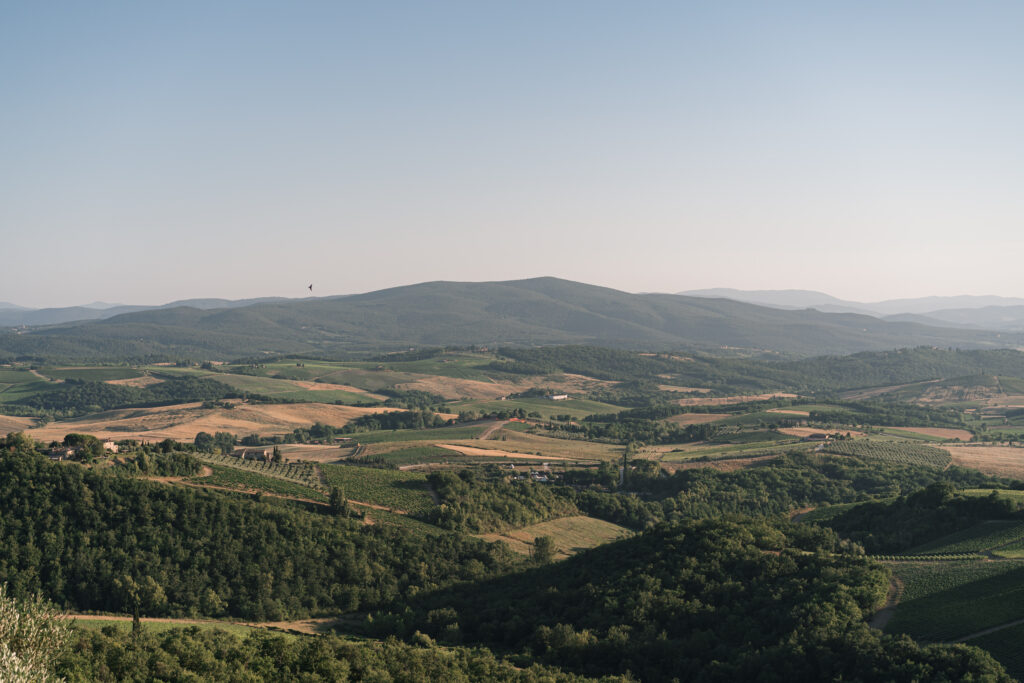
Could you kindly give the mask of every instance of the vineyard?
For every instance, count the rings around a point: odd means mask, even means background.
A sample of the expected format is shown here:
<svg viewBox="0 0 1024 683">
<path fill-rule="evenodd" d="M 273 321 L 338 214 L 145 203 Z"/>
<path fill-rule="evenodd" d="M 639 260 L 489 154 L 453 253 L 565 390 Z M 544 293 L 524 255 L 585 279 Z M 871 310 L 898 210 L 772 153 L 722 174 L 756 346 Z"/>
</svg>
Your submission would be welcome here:
<svg viewBox="0 0 1024 683">
<path fill-rule="evenodd" d="M 924 563 L 892 566 L 894 573 L 905 585 L 903 597 L 886 631 L 908 633 L 916 638 L 931 640 L 952 640 L 974 632 L 1009 622 L 1024 617 L 1024 563 L 1010 561 L 992 562 L 973 561 L 973 562 Z"/>
<path fill-rule="evenodd" d="M 925 562 L 948 561 L 981 559 L 983 557 L 975 553 L 934 553 L 930 554 L 924 554 L 884 555 L 871 555 L 870 557 L 876 561 L 891 562 Z"/>
<path fill-rule="evenodd" d="M 980 647 L 988 651 L 1001 663 L 1005 666 L 1009 674 L 1019 680 L 1024 677 L 1024 650 L 1021 646 L 1024 641 L 1024 624 L 1000 630 L 968 641 L 967 644 Z"/>
<path fill-rule="evenodd" d="M 236 488 L 243 490 L 259 490 L 290 497 L 309 499 L 326 502 L 327 498 L 322 492 L 290 480 L 276 478 L 259 473 L 252 469 L 244 469 L 232 467 L 212 466 L 213 474 L 205 477 L 196 477 L 191 480 L 197 483 Z"/>
<path fill-rule="evenodd" d="M 256 473 L 265 477 L 296 483 L 308 488 L 324 491 L 315 467 L 312 463 L 298 463 L 284 464 L 251 460 L 245 460 L 229 455 L 216 455 L 201 453 L 197 453 L 196 457 L 203 462 L 217 466 Z"/>
<path fill-rule="evenodd" d="M 411 513 L 425 511 L 434 505 L 425 475 L 413 472 L 345 465 L 326 464 L 321 466 L 324 475 L 329 485 L 341 489 L 346 498 Z"/>
<path fill-rule="evenodd" d="M 981 523 L 914 548 L 907 554 L 944 554 L 977 553 L 1024 540 L 1024 521 L 990 521 Z"/>
<path fill-rule="evenodd" d="M 919 444 L 857 440 L 842 440 L 826 444 L 823 450 L 828 453 L 851 456 L 868 459 L 873 459 L 895 464 L 927 466 L 941 468 L 947 467 L 952 461 L 951 455 L 947 451 L 929 446 Z"/>
</svg>

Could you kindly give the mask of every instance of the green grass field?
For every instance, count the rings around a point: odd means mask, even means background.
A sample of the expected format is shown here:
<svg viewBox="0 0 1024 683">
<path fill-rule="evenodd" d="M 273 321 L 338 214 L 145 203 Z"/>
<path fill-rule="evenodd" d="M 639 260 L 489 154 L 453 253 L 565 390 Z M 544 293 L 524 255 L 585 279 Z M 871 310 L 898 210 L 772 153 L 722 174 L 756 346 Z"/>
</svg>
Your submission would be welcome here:
<svg viewBox="0 0 1024 683">
<path fill-rule="evenodd" d="M 472 411 L 488 413 L 498 411 L 507 411 L 522 409 L 528 413 L 533 412 L 539 413 L 545 418 L 549 418 L 559 415 L 570 415 L 574 420 L 595 414 L 620 413 L 624 408 L 610 404 L 581 399 L 570 399 L 558 401 L 538 397 L 488 401 L 462 401 L 450 403 L 445 408 L 451 412 Z"/>
<path fill-rule="evenodd" d="M 293 384 L 286 380 L 264 377 L 223 373 L 211 373 L 208 378 L 228 385 L 238 390 L 254 394 L 258 394 L 278 399 L 322 403 L 333 403 L 340 401 L 347 404 L 370 403 L 379 403 L 379 401 L 368 395 L 341 390 L 318 390 L 304 389 Z"/>
<path fill-rule="evenodd" d="M 450 462 L 466 463 L 479 461 L 484 459 L 464 456 L 454 451 L 433 446 L 412 446 L 370 456 L 375 461 L 381 461 L 397 467 L 414 464 Z"/>
<path fill-rule="evenodd" d="M 908 633 L 916 638 L 928 640 L 950 640 L 1024 617 L 1024 563 L 1011 561 L 988 562 L 976 561 L 922 563 L 889 563 L 894 573 L 905 585 L 904 593 L 885 631 L 894 633 Z"/>
<path fill-rule="evenodd" d="M 221 630 L 244 638 L 254 631 L 267 631 L 264 629 L 226 622 L 206 621 L 151 621 L 143 618 L 143 631 L 156 634 L 175 629 L 195 627 L 204 630 Z M 131 618 L 113 620 L 109 619 L 90 618 L 89 616 L 76 616 L 72 622 L 74 627 L 92 631 L 99 631 L 106 627 L 113 627 L 122 632 L 130 632 L 132 628 L 132 622 Z M 282 633 L 286 637 L 292 638 L 299 637 L 292 634 Z"/>
<path fill-rule="evenodd" d="M 814 523 L 818 523 L 828 521 L 847 511 L 862 504 L 862 502 L 855 502 L 851 503 L 847 503 L 823 506 L 809 512 L 800 519 L 801 522 Z M 895 499 L 885 499 L 878 502 L 882 502 Z"/>
<path fill-rule="evenodd" d="M 666 463 L 691 461 L 702 458 L 713 460 L 727 457 L 731 458 L 750 457 L 783 453 L 798 449 L 807 450 L 813 448 L 813 444 L 801 443 L 798 438 L 785 441 L 773 441 L 753 442 L 745 444 L 731 444 L 719 445 L 713 444 L 681 445 L 680 450 L 667 452 L 661 457 L 661 461 Z"/>
<path fill-rule="evenodd" d="M 100 382 L 134 378 L 142 376 L 141 372 L 133 368 L 115 367 L 62 368 L 58 367 L 42 368 L 38 372 L 46 377 L 57 380 L 67 379 Z"/>
<path fill-rule="evenodd" d="M 0 384 L 19 384 L 39 381 L 39 377 L 26 369 L 0 368 Z"/>
<path fill-rule="evenodd" d="M 391 362 L 385 359 L 380 362 L 350 363 L 349 367 L 365 369 L 375 369 L 378 365 L 382 365 L 390 371 L 442 376 L 479 381 L 488 381 L 495 377 L 505 375 L 487 367 L 494 359 L 489 355 L 465 353 L 450 353 L 423 360 Z"/>
<path fill-rule="evenodd" d="M 434 505 L 425 475 L 415 472 L 344 465 L 327 464 L 320 466 L 329 485 L 342 489 L 346 498 L 356 501 L 378 505 L 411 513 L 426 511 Z"/>
<path fill-rule="evenodd" d="M 363 444 L 373 444 L 389 442 L 428 441 L 434 442 L 467 439 L 475 439 L 487 425 L 471 425 L 469 426 L 443 427 L 438 428 L 414 430 L 388 430 L 372 432 L 362 432 L 350 434 L 354 441 Z"/>
<path fill-rule="evenodd" d="M 478 537 L 491 542 L 500 541 L 506 543 L 512 551 L 525 555 L 530 555 L 534 539 L 541 536 L 548 536 L 553 539 L 557 557 L 565 558 L 584 550 L 634 535 L 630 530 L 615 524 L 587 516 L 573 516 L 556 519 L 501 533 L 483 534 Z"/>
<path fill-rule="evenodd" d="M 227 371 L 242 371 L 260 376 L 311 381 L 318 379 L 341 384 L 346 384 L 369 390 L 393 387 L 397 383 L 414 381 L 417 375 L 432 375 L 481 381 L 505 376 L 486 367 L 494 359 L 486 354 L 450 353 L 433 358 L 413 361 L 389 361 L 385 358 L 379 361 L 339 362 L 287 359 L 271 362 L 260 368 L 249 368 L 245 366 L 224 366 Z"/>
<path fill-rule="evenodd" d="M 384 510 L 362 508 L 355 506 L 356 510 L 362 512 L 372 524 L 389 525 L 400 527 L 405 531 L 416 536 L 436 536 L 456 532 L 445 531 L 431 524 L 422 521 L 413 517 Z"/>
<path fill-rule="evenodd" d="M 1016 502 L 1024 502 L 1024 490 L 1002 489 L 965 489 L 959 492 L 964 495 L 978 497 L 988 497 L 994 490 L 999 497 L 1007 498 Z"/>
<path fill-rule="evenodd" d="M 721 434 L 716 435 L 709 439 L 707 443 L 742 445 L 746 445 L 758 443 L 770 444 L 784 441 L 792 443 L 799 441 L 799 439 L 775 431 L 765 430 L 755 430 Z"/>
<path fill-rule="evenodd" d="M 882 427 L 877 430 L 878 433 L 885 435 L 899 437 L 908 440 L 935 443 L 940 443 L 948 440 L 944 438 L 891 427 Z"/>
<path fill-rule="evenodd" d="M 27 381 L 16 383 L 0 384 L 0 403 L 15 403 L 34 395 L 53 391 L 59 389 L 62 385 L 37 378 L 31 375 L 33 381 Z"/>
<path fill-rule="evenodd" d="M 750 427 L 773 424 L 776 424 L 785 419 L 797 420 L 804 419 L 800 416 L 772 413 L 765 411 L 757 411 L 752 412 L 730 415 L 727 413 L 723 414 L 723 419 L 716 421 L 716 425 L 729 426 Z"/>
</svg>

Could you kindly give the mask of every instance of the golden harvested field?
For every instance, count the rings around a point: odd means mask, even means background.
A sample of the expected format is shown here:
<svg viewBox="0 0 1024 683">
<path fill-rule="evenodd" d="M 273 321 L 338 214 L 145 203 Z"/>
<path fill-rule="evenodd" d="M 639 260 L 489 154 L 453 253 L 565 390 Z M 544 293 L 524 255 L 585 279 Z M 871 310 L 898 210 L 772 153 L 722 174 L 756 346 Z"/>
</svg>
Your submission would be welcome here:
<svg viewBox="0 0 1024 683">
<path fill-rule="evenodd" d="M 950 445 L 938 447 L 946 449 L 951 455 L 954 465 L 974 469 L 986 474 L 1020 479 L 1024 479 L 1024 448 L 1001 446 Z"/>
<path fill-rule="evenodd" d="M 446 444 L 436 443 L 435 446 L 457 452 L 467 456 L 482 457 L 496 457 L 533 460 L 546 461 L 565 460 L 565 458 L 546 456 L 509 451 L 498 449 L 487 449 L 476 447 L 453 444 Z"/>
<path fill-rule="evenodd" d="M 784 409 L 770 409 L 765 412 L 773 413 L 802 416 L 805 417 L 809 417 L 810 413 L 807 411 Z"/>
<path fill-rule="evenodd" d="M 701 424 L 718 421 L 730 417 L 729 413 L 685 413 L 665 418 L 664 421 L 683 426 L 697 424 Z"/>
<path fill-rule="evenodd" d="M 729 405 L 757 401 L 764 401 L 776 398 L 797 398 L 797 394 L 785 393 L 767 393 L 765 394 L 710 398 L 686 398 L 678 399 L 678 405 L 683 406 L 712 405 Z"/>
<path fill-rule="evenodd" d="M 35 424 L 35 419 L 27 417 L 17 417 L 0 415 L 0 435 L 4 436 L 9 433 L 27 430 Z"/>
<path fill-rule="evenodd" d="M 107 411 L 72 420 L 56 421 L 28 431 L 34 438 L 45 441 L 62 439 L 67 433 L 76 432 L 91 434 L 103 438 L 157 441 L 167 438 L 189 441 L 200 431 L 208 432 L 227 431 L 240 435 L 257 434 L 262 436 L 281 435 L 300 427 L 307 427 L 317 422 L 339 427 L 361 415 L 393 409 L 379 407 L 365 408 L 315 403 L 293 404 L 258 404 L 236 403 L 234 408 L 203 408 L 199 402 L 152 408 L 127 409 Z"/>
<path fill-rule="evenodd" d="M 893 429 L 946 439 L 959 439 L 964 442 L 969 441 L 973 438 L 973 434 L 967 430 L 948 428 L 905 427 L 890 427 Z"/>
<path fill-rule="evenodd" d="M 564 559 L 576 553 L 599 545 L 631 536 L 632 532 L 625 528 L 605 521 L 585 516 L 574 516 L 549 521 L 501 533 L 483 534 L 478 537 L 491 542 L 500 541 L 506 542 L 513 551 L 526 555 L 530 554 L 534 540 L 541 536 L 549 536 L 553 539 L 557 559 Z"/>
<path fill-rule="evenodd" d="M 142 388 L 161 383 L 165 381 L 147 374 L 139 377 L 115 380 L 107 380 L 105 383 L 113 385 L 128 386 L 138 388 Z"/>
<path fill-rule="evenodd" d="M 440 395 L 449 400 L 464 398 L 485 399 L 494 399 L 524 390 L 524 386 L 508 382 L 489 382 L 440 376 L 420 375 L 415 381 L 396 384 L 396 389 L 403 390 L 418 390 Z"/>
</svg>

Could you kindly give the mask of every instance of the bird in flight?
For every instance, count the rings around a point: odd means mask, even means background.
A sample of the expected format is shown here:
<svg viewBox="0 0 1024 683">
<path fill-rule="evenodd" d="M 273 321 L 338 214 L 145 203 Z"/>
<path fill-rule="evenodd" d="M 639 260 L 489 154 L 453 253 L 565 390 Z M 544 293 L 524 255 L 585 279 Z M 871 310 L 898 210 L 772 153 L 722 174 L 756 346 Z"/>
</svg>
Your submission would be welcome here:
<svg viewBox="0 0 1024 683">
<path fill-rule="evenodd" d="M 308 287 L 308 288 L 311 293 L 313 289 L 313 285 L 311 283 Z"/>
</svg>

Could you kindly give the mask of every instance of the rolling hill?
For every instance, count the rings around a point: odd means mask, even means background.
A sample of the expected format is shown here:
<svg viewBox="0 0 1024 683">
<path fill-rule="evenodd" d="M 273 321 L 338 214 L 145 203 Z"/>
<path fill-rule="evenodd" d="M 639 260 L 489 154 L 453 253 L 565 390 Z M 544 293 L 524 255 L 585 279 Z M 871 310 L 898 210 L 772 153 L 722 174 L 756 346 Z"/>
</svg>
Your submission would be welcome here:
<svg viewBox="0 0 1024 683">
<path fill-rule="evenodd" d="M 221 359 L 268 353 L 331 352 L 378 350 L 412 346 L 589 344 L 633 349 L 768 352 L 801 356 L 850 353 L 922 345 L 969 348 L 1017 347 L 1024 343 L 1024 335 L 935 327 L 909 322 L 887 322 L 867 315 L 769 308 L 731 300 L 663 294 L 636 294 L 554 278 L 537 278 L 517 281 L 477 283 L 432 282 L 342 297 L 257 303 L 229 308 L 200 309 L 190 306 L 154 309 L 118 315 L 102 320 L 35 328 L 0 335 L 0 354 L 9 357 L 109 358 L 182 357 Z"/>
</svg>

